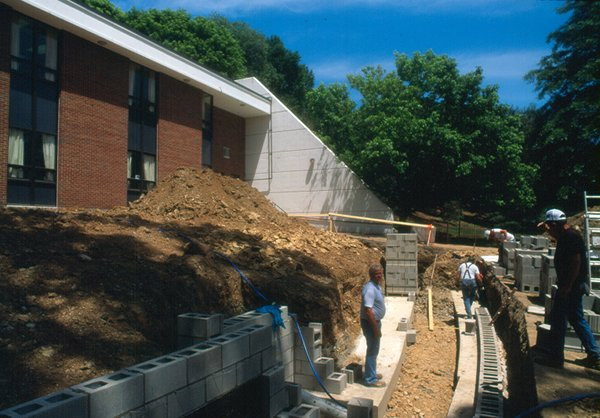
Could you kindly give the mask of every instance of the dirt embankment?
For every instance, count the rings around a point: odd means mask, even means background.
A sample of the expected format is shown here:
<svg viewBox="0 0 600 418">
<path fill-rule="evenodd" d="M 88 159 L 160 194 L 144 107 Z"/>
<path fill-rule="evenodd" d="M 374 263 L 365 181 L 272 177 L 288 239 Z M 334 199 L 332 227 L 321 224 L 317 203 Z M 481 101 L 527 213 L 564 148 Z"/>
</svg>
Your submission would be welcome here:
<svg viewBox="0 0 600 418">
<path fill-rule="evenodd" d="M 206 170 L 179 169 L 141 200 L 125 208 L 109 210 L 65 210 L 53 211 L 0 209 L 0 408 L 10 406 L 173 350 L 176 342 L 176 315 L 185 312 L 221 312 L 232 316 L 265 304 L 243 282 L 238 273 L 215 252 L 228 256 L 270 300 L 286 305 L 304 321 L 324 322 L 325 352 L 341 359 L 360 331 L 357 321 L 361 287 L 366 279 L 369 264 L 380 259 L 382 252 L 346 236 L 314 229 L 303 221 L 291 219 L 278 211 L 257 191 L 241 181 Z"/>
</svg>

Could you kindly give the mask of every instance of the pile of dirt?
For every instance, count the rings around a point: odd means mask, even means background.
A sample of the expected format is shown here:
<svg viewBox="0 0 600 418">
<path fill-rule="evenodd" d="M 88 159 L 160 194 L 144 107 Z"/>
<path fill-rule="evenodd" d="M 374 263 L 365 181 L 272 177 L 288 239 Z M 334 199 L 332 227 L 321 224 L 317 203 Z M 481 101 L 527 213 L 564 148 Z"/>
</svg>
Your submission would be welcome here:
<svg viewBox="0 0 600 418">
<path fill-rule="evenodd" d="M 0 390 L 0 409 L 163 354 L 176 349 L 176 316 L 184 312 L 221 312 L 228 316 L 257 308 L 266 302 L 253 293 L 225 257 L 233 262 L 270 301 L 289 306 L 290 311 L 297 313 L 301 322 L 318 321 L 324 324 L 324 351 L 342 361 L 359 332 L 358 315 L 361 288 L 367 277 L 368 265 L 381 259 L 382 252 L 353 238 L 312 228 L 304 221 L 289 218 L 278 210 L 261 194 L 242 181 L 205 170 L 179 169 L 146 196 L 128 207 L 108 210 L 48 210 L 0 209 Z"/>
</svg>

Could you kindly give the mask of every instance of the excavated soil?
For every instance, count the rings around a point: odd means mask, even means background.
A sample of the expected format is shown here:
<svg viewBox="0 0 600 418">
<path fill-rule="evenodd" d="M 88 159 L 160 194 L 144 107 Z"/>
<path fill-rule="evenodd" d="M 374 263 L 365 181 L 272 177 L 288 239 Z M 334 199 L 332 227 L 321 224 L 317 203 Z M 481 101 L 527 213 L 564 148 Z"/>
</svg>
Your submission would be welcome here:
<svg viewBox="0 0 600 418">
<path fill-rule="evenodd" d="M 140 200 L 125 208 L 109 210 L 46 210 L 0 209 L 0 409 L 13 405 L 160 355 L 176 349 L 176 316 L 185 312 L 220 312 L 231 316 L 266 304 L 253 293 L 230 264 L 216 253 L 228 256 L 269 300 L 288 306 L 302 322 L 317 321 L 324 323 L 324 352 L 342 359 L 360 330 L 357 321 L 361 287 L 367 277 L 368 265 L 381 259 L 382 252 L 353 238 L 312 228 L 302 220 L 291 219 L 274 208 L 265 197 L 242 181 L 204 170 L 180 169 Z"/>
</svg>

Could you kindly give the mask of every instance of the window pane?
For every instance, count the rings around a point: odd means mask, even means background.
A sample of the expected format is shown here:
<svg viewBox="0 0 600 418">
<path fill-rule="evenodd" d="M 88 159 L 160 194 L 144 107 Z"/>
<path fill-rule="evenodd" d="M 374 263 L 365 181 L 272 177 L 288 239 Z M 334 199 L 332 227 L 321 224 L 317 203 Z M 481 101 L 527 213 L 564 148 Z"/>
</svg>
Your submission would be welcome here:
<svg viewBox="0 0 600 418">
<path fill-rule="evenodd" d="M 152 70 L 147 73 L 148 77 L 147 82 L 147 100 L 152 103 L 156 103 L 156 85 L 155 74 Z"/>
<path fill-rule="evenodd" d="M 54 135 L 41 134 L 42 141 L 41 141 L 43 160 L 43 167 L 50 170 L 54 170 L 56 167 L 56 139 Z"/>
<path fill-rule="evenodd" d="M 143 157 L 143 171 L 144 179 L 148 181 L 155 182 L 155 169 L 156 171 L 155 157 L 154 155 L 144 154 Z"/>
<path fill-rule="evenodd" d="M 14 129 L 10 129 L 9 132 L 8 162 L 8 164 L 17 165 L 24 165 L 25 157 L 24 159 L 25 151 L 25 136 L 23 131 Z"/>
<path fill-rule="evenodd" d="M 36 126 L 38 131 L 42 132 L 55 134 L 57 130 L 57 87 L 52 83 L 42 82 L 38 84 L 36 91 Z"/>
<path fill-rule="evenodd" d="M 212 141 L 204 135 L 204 131 L 203 130 L 202 152 L 202 161 L 203 165 L 210 166 L 212 165 Z"/>
<path fill-rule="evenodd" d="M 140 74 L 141 70 L 138 65 L 131 63 L 129 71 L 129 96 L 140 98 Z"/>
<path fill-rule="evenodd" d="M 47 30 L 39 32 L 37 35 L 36 61 L 37 65 L 52 69 L 57 69 L 57 41 L 56 32 L 48 28 Z"/>
<path fill-rule="evenodd" d="M 10 126 L 26 129 L 32 129 L 32 83 L 30 78 L 13 74 L 11 77 L 10 102 L 10 114 L 9 119 Z"/>
<path fill-rule="evenodd" d="M 142 151 L 147 153 L 156 154 L 156 125 L 150 125 L 144 124 L 143 129 Z"/>
<path fill-rule="evenodd" d="M 140 175 L 142 174 L 141 169 L 141 152 L 130 151 L 128 154 L 129 172 L 129 178 L 139 180 L 143 177 Z"/>
<path fill-rule="evenodd" d="M 33 205 L 56 206 L 56 188 L 54 184 L 44 184 L 36 183 L 33 189 L 34 197 Z"/>
<path fill-rule="evenodd" d="M 210 124 L 212 120 L 212 97 L 207 95 L 203 97 L 202 104 L 202 120 L 207 123 Z"/>
<path fill-rule="evenodd" d="M 33 47 L 33 33 L 32 24 L 30 20 L 22 17 L 18 17 L 13 20 L 11 28 L 11 55 L 28 59 L 32 59 Z"/>
<path fill-rule="evenodd" d="M 128 149 L 132 150 L 139 151 L 141 147 L 141 125 L 136 111 L 130 108 L 129 115 L 128 138 Z"/>
</svg>

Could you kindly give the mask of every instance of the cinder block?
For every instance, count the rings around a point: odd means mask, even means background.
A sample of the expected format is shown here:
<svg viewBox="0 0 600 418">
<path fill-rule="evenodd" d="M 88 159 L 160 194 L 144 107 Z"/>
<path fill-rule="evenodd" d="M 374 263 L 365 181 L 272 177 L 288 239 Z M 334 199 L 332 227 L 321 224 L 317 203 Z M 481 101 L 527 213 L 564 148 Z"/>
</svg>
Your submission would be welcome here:
<svg viewBox="0 0 600 418">
<path fill-rule="evenodd" d="M 412 329 L 411 329 L 407 331 L 406 337 L 406 341 L 408 345 L 411 345 L 416 343 L 416 330 Z"/>
<path fill-rule="evenodd" d="M 252 326 L 244 328 L 240 331 L 249 334 L 249 340 L 250 348 L 249 354 L 252 355 L 257 353 L 267 348 L 271 345 L 273 332 L 271 326 L 261 325 L 252 325 Z"/>
<path fill-rule="evenodd" d="M 318 346 L 322 344 L 322 326 L 314 327 L 309 327 L 311 326 L 304 327 L 304 325 L 301 329 L 302 335 L 304 339 L 305 343 L 307 347 L 313 347 Z M 301 345 L 300 336 L 297 335 L 295 345 Z"/>
<path fill-rule="evenodd" d="M 178 315 L 177 319 L 178 329 L 178 334 L 183 335 L 206 338 L 207 339 L 223 332 L 223 323 L 224 319 L 222 314 L 185 313 L 185 314 Z"/>
<path fill-rule="evenodd" d="M 466 319 L 464 320 L 465 326 L 465 334 L 468 335 L 474 335 L 474 334 L 476 330 L 476 320 L 474 319 Z"/>
<path fill-rule="evenodd" d="M 237 369 L 236 374 L 236 385 L 240 386 L 249 381 L 259 376 L 262 372 L 261 367 L 261 354 L 259 353 L 251 357 L 240 362 L 236 364 Z"/>
<path fill-rule="evenodd" d="M 289 418 L 320 418 L 320 409 L 316 406 L 305 404 L 301 404 L 289 411 Z"/>
<path fill-rule="evenodd" d="M 171 356 L 164 356 L 128 368 L 129 371 L 144 374 L 144 398 L 146 403 L 161 397 L 167 394 L 183 387 L 187 384 L 187 374 L 186 359 L 181 357 Z"/>
<path fill-rule="evenodd" d="M 295 339 L 295 333 L 290 332 L 283 334 L 274 334 L 274 338 L 272 340 L 272 345 L 277 349 L 275 350 L 284 351 L 293 348 Z"/>
<path fill-rule="evenodd" d="M 219 337 L 213 338 L 208 342 L 211 344 L 216 344 L 221 346 L 221 352 L 223 368 L 226 368 L 244 359 L 249 357 L 249 335 L 241 333 L 230 333 Z"/>
<path fill-rule="evenodd" d="M 346 375 L 346 378 L 347 384 L 354 384 L 355 382 L 354 375 L 354 371 L 346 368 L 342 368 L 340 372 Z"/>
<path fill-rule="evenodd" d="M 295 374 L 294 377 L 294 382 L 300 385 L 304 388 L 308 390 L 312 390 L 318 387 L 320 388 L 320 386 L 317 381 L 314 375 Z"/>
<path fill-rule="evenodd" d="M 232 317 L 224 320 L 223 327 L 223 333 L 229 333 L 234 332 L 241 329 L 253 324 L 247 322 L 247 319 L 238 317 Z"/>
<path fill-rule="evenodd" d="M 284 370 L 284 380 L 288 382 L 292 382 L 293 381 L 294 371 L 294 363 L 292 360 L 291 362 L 285 363 L 283 364 Z"/>
<path fill-rule="evenodd" d="M 168 417 L 168 404 L 167 397 L 165 396 L 148 403 L 136 409 L 130 411 L 120 416 L 119 418 L 137 418 L 141 417 L 148 418 L 161 418 Z"/>
<path fill-rule="evenodd" d="M 62 391 L 57 392 L 11 407 L 0 412 L 0 416 L 5 417 L 38 417 L 51 418 L 74 417 L 88 417 L 88 394 L 77 392 L 71 389 L 66 389 Z"/>
<path fill-rule="evenodd" d="M 347 377 L 345 373 L 334 372 L 327 376 L 324 382 L 325 386 L 330 393 L 341 394 L 346 387 L 347 383 Z"/>
<path fill-rule="evenodd" d="M 263 416 L 271 417 L 275 417 L 278 413 L 285 409 L 289 407 L 289 399 L 288 392 L 286 388 L 282 388 L 267 400 L 261 400 L 262 407 L 263 411 Z"/>
<path fill-rule="evenodd" d="M 92 379 L 72 387 L 73 390 L 80 391 L 87 394 L 89 398 L 89 418 L 97 418 L 112 417 L 137 408 L 144 404 L 144 377 L 141 373 L 136 373 L 125 370 L 121 370 L 113 374 Z"/>
<path fill-rule="evenodd" d="M 313 363 L 316 370 L 318 374 L 321 379 L 325 379 L 333 373 L 334 369 L 334 359 L 326 357 L 321 357 L 316 359 Z"/>
<path fill-rule="evenodd" d="M 276 366 L 266 371 L 261 375 L 259 379 L 259 383 L 262 387 L 261 392 L 264 390 L 270 396 L 272 396 L 283 388 L 285 383 L 284 376 L 285 371 L 283 366 Z"/>
<path fill-rule="evenodd" d="M 321 346 L 317 346 L 313 347 L 307 347 L 308 355 L 309 355 L 311 359 L 322 357 L 322 351 Z M 305 360 L 306 358 L 306 354 L 303 347 L 301 346 L 298 346 L 294 347 L 294 358 L 297 359 L 301 359 Z"/>
<path fill-rule="evenodd" d="M 300 405 L 302 398 L 302 386 L 296 383 L 286 382 L 286 387 L 288 391 L 288 401 L 289 405 L 294 407 Z"/>
<path fill-rule="evenodd" d="M 222 369 L 221 350 L 221 346 L 208 344 L 200 344 L 172 353 L 172 356 L 185 358 L 187 363 L 187 383 L 190 384 L 204 378 L 209 375 Z"/>
<path fill-rule="evenodd" d="M 168 417 L 171 418 L 186 416 L 192 412 L 204 406 L 206 402 L 206 384 L 205 380 L 201 380 L 168 395 Z"/>
<path fill-rule="evenodd" d="M 348 403 L 347 412 L 347 418 L 371 418 L 373 409 L 373 399 L 361 398 L 356 397 L 351 399 Z"/>
<path fill-rule="evenodd" d="M 269 369 L 275 365 L 276 361 L 276 354 L 275 356 L 276 351 L 274 347 L 271 346 L 265 350 L 264 350 L 260 353 L 261 355 L 261 371 L 265 371 Z"/>
<path fill-rule="evenodd" d="M 414 292 L 409 292 L 408 295 L 408 301 L 414 301 L 412 302 L 416 301 L 416 292 L 412 291 Z"/>
<path fill-rule="evenodd" d="M 294 360 L 294 352 L 291 348 L 284 351 L 276 350 L 276 361 L 280 362 L 284 364 L 295 361 Z"/>
<path fill-rule="evenodd" d="M 294 361 L 294 372 L 297 374 L 311 375 L 314 373 L 313 372 L 308 361 L 307 361 L 305 357 L 304 356 L 304 360 L 300 360 L 296 359 Z"/>
<path fill-rule="evenodd" d="M 236 373 L 237 369 L 235 365 L 233 365 L 209 376 L 206 379 L 206 401 L 209 402 L 226 394 L 236 387 L 237 377 Z"/>
<path fill-rule="evenodd" d="M 407 318 L 401 318 L 399 322 L 397 327 L 397 331 L 402 331 L 404 332 L 408 331 L 409 327 L 408 320 Z"/>
</svg>

